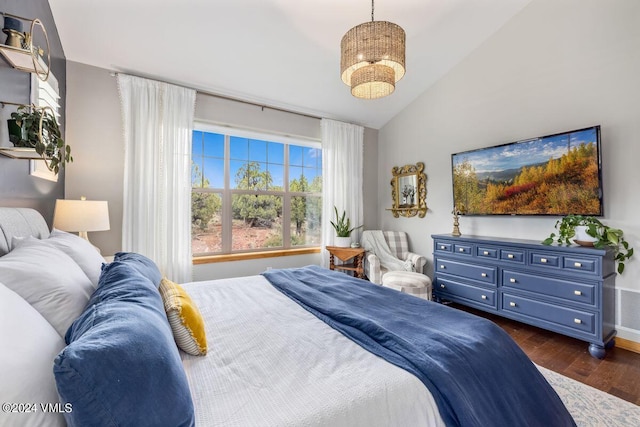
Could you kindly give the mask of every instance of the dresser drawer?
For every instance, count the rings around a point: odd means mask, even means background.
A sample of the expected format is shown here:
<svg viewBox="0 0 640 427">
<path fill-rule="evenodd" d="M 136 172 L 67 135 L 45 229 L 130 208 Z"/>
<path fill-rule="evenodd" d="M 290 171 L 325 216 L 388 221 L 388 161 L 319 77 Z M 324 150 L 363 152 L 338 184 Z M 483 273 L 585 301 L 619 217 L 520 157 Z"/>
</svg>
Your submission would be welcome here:
<svg viewBox="0 0 640 427">
<path fill-rule="evenodd" d="M 499 249 L 487 247 L 479 246 L 476 249 L 476 256 L 480 258 L 497 259 L 498 257 Z"/>
<path fill-rule="evenodd" d="M 468 264 L 463 262 L 454 261 L 443 259 L 436 259 L 436 268 L 437 274 L 445 274 L 458 276 L 497 286 L 497 267 Z"/>
<path fill-rule="evenodd" d="M 596 323 L 596 313 L 559 306 L 503 292 L 500 309 L 506 312 L 515 313 L 536 320 L 530 323 L 536 326 L 545 327 L 549 324 L 553 325 L 557 328 L 570 330 L 592 335 L 596 335 L 595 327 Z"/>
<path fill-rule="evenodd" d="M 440 241 L 435 241 L 434 245 L 437 252 L 445 252 L 449 253 L 453 252 L 453 244 L 448 242 Z"/>
<path fill-rule="evenodd" d="M 540 252 L 531 252 L 530 257 L 530 264 L 532 265 L 545 267 L 556 268 L 560 268 L 562 257 L 556 255 Z"/>
<path fill-rule="evenodd" d="M 437 281 L 434 291 L 436 294 L 446 299 L 447 297 L 456 299 L 456 297 L 482 304 L 495 308 L 496 306 L 496 291 L 470 285 L 460 283 L 450 280 L 439 278 Z"/>
<path fill-rule="evenodd" d="M 506 289 L 515 289 L 527 291 L 542 295 L 550 296 L 563 299 L 568 301 L 581 303 L 595 307 L 596 285 L 592 284 L 579 283 L 574 281 L 544 277 L 538 275 L 508 270 L 502 270 L 502 286 Z"/>
<path fill-rule="evenodd" d="M 472 245 L 462 244 L 455 244 L 454 247 L 454 253 L 458 254 L 459 255 L 472 255 Z"/>
<path fill-rule="evenodd" d="M 563 260 L 563 267 L 565 270 L 576 271 L 582 271 L 588 273 L 594 273 L 598 271 L 598 264 L 599 260 L 598 258 L 582 256 L 565 256 Z"/>
<path fill-rule="evenodd" d="M 508 249 L 500 249 L 500 259 L 506 261 L 515 263 L 524 264 L 525 260 L 525 256 L 523 251 Z"/>
</svg>

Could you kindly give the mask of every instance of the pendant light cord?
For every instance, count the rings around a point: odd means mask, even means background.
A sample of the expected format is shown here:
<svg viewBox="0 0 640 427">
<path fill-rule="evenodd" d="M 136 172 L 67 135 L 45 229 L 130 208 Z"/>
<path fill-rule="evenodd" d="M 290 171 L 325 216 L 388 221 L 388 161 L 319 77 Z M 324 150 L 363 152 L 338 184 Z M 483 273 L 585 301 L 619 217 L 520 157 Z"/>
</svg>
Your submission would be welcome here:
<svg viewBox="0 0 640 427">
<path fill-rule="evenodd" d="M 374 0 L 372 0 L 372 8 L 371 17 L 371 21 L 374 22 Z"/>
</svg>

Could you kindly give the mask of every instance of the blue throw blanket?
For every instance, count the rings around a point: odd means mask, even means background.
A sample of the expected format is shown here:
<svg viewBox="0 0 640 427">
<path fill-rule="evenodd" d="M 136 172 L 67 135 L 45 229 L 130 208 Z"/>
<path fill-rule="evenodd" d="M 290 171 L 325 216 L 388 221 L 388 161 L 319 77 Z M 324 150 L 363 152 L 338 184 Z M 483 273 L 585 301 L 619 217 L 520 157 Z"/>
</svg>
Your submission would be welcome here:
<svg viewBox="0 0 640 427">
<path fill-rule="evenodd" d="M 343 273 L 332 271 L 316 266 L 295 269 L 273 270 L 262 273 L 274 287 L 325 322 L 367 350 L 412 373 L 422 381 L 434 397 L 444 422 L 450 426 L 542 426 L 546 427 L 575 426 L 574 422 L 558 396 L 535 366 L 509 336 L 500 328 L 486 319 L 347 276 Z"/>
</svg>

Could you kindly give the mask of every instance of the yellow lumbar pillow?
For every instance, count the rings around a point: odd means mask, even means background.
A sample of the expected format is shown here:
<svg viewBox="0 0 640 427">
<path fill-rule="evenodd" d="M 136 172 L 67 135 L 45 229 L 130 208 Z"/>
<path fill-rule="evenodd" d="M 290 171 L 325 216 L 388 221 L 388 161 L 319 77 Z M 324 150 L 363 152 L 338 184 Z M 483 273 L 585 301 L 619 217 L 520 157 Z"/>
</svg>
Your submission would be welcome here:
<svg viewBox="0 0 640 427">
<path fill-rule="evenodd" d="M 205 355 L 207 352 L 207 346 L 204 322 L 200 312 L 189 295 L 186 292 L 183 287 L 169 280 L 166 277 L 161 280 L 159 289 L 164 305 L 165 310 L 176 342 L 179 348 L 188 353 L 194 355 Z"/>
</svg>

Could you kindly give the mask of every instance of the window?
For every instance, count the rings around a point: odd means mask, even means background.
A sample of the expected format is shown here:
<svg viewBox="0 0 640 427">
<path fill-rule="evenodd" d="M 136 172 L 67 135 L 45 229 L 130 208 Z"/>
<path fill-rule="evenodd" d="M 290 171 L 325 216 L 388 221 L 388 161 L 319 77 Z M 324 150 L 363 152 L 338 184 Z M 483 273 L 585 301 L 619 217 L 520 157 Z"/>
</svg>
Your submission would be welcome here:
<svg viewBox="0 0 640 427">
<path fill-rule="evenodd" d="M 224 129 L 214 131 L 198 129 L 193 131 L 192 161 L 192 251 L 195 256 L 244 252 L 288 249 L 320 245 L 321 231 L 322 156 L 319 143 L 300 142 L 285 138 Z"/>
<path fill-rule="evenodd" d="M 43 81 L 34 73 L 31 74 L 31 94 L 30 99 L 32 104 L 41 107 L 50 107 L 57 121 L 60 122 L 61 115 L 59 101 L 59 87 L 57 79 L 50 70 L 47 81 Z M 30 175 L 51 181 L 58 182 L 58 175 L 48 169 L 44 162 L 40 160 L 30 160 Z"/>
</svg>

